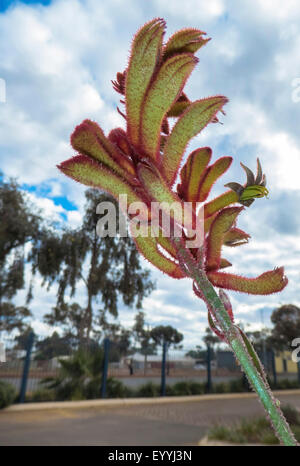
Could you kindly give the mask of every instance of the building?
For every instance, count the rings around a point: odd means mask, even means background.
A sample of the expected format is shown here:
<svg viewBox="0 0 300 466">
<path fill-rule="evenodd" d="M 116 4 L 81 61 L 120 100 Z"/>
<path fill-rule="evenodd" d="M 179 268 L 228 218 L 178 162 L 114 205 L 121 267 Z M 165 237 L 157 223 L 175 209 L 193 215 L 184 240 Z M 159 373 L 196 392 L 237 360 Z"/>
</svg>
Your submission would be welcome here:
<svg viewBox="0 0 300 466">
<path fill-rule="evenodd" d="M 295 374 L 299 371 L 297 363 L 292 360 L 292 355 L 291 351 L 286 351 L 278 352 L 275 356 L 275 362 L 276 372 L 281 373 L 288 373 Z"/>
</svg>

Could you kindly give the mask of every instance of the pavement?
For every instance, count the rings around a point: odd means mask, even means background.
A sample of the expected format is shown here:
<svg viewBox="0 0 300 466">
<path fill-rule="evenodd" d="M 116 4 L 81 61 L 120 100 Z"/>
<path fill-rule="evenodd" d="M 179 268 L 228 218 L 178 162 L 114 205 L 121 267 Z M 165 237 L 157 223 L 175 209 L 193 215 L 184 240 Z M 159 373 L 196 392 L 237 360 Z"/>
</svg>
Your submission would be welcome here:
<svg viewBox="0 0 300 466">
<path fill-rule="evenodd" d="M 238 395 L 190 397 L 186 400 L 178 399 L 172 401 L 164 400 L 157 402 L 148 399 L 146 403 L 138 399 L 136 403 L 111 403 L 107 399 L 107 404 L 103 403 L 97 405 L 79 404 L 67 407 L 65 403 L 46 409 L 40 403 L 40 409 L 33 410 L 29 409 L 18 410 L 14 407 L 0 412 L 0 446 L 32 445 L 37 446 L 63 446 L 87 445 L 124 446 L 181 446 L 196 445 L 210 427 L 218 423 L 232 424 L 243 417 L 249 417 L 263 414 L 263 409 L 256 397 L 251 394 Z M 275 394 L 282 404 L 288 403 L 300 409 L 300 391 L 288 391 Z"/>
</svg>

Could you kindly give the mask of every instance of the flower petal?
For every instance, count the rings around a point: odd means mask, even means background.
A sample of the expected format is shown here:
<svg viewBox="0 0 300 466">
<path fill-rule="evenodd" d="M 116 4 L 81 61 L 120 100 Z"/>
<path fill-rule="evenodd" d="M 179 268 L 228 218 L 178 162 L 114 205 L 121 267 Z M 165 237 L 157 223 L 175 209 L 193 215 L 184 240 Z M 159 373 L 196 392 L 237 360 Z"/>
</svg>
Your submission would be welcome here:
<svg viewBox="0 0 300 466">
<path fill-rule="evenodd" d="M 250 235 L 243 231 L 235 227 L 225 233 L 224 238 L 224 245 L 228 246 L 233 247 L 239 246 L 248 243 L 250 236 Z"/>
<path fill-rule="evenodd" d="M 180 54 L 171 57 L 164 62 L 158 72 L 145 97 L 141 114 L 140 148 L 151 158 L 155 160 L 159 159 L 160 139 L 161 128 L 163 120 L 168 111 L 181 92 L 188 77 L 199 60 L 191 54 Z"/>
<path fill-rule="evenodd" d="M 158 170 L 154 167 L 144 163 L 140 163 L 137 169 L 140 180 L 145 189 L 154 202 L 159 203 L 162 210 L 166 216 L 170 216 L 175 222 L 181 225 L 184 223 L 185 228 L 193 230 L 193 225 L 194 215 L 191 208 L 187 203 L 183 203 L 175 193 L 171 191 L 167 183 Z"/>
<path fill-rule="evenodd" d="M 187 28 L 180 30 L 170 37 L 164 48 L 163 59 L 164 59 L 174 54 L 179 53 L 187 52 L 194 53 L 198 50 L 210 40 L 210 38 L 204 38 L 201 36 L 206 35 L 206 33 L 194 28 Z"/>
<path fill-rule="evenodd" d="M 232 266 L 232 262 L 231 264 L 227 259 L 223 258 L 221 258 L 220 261 L 219 269 L 222 269 Z"/>
<path fill-rule="evenodd" d="M 232 207 L 224 209 L 217 215 L 210 228 L 209 234 L 207 240 L 206 263 L 206 269 L 211 270 L 220 269 L 221 254 L 221 250 L 224 240 L 225 233 L 231 228 L 235 221 L 238 215 L 243 209 L 243 207 Z"/>
<path fill-rule="evenodd" d="M 133 180 L 133 176 L 135 173 L 134 167 L 131 161 L 121 153 L 113 143 L 106 138 L 102 130 L 98 124 L 89 120 L 84 120 L 81 124 L 76 127 L 71 137 L 71 144 L 74 149 L 80 153 L 88 156 L 102 163 L 123 177 L 129 180 Z"/>
<path fill-rule="evenodd" d="M 181 94 L 171 107 L 167 114 L 167 117 L 177 117 L 181 115 L 187 108 L 191 103 L 191 102 L 183 92 Z"/>
<path fill-rule="evenodd" d="M 184 278 L 185 276 L 182 270 L 177 262 L 171 260 L 164 255 L 158 250 L 156 238 L 152 237 L 151 234 L 150 227 L 145 226 L 143 227 L 148 229 L 148 232 L 145 232 L 145 236 L 137 236 L 133 238 L 140 253 L 151 263 L 160 270 L 173 278 L 178 278 L 176 279 Z"/>
<path fill-rule="evenodd" d="M 212 152 L 208 146 L 203 148 L 197 149 L 190 154 L 185 164 L 180 171 L 181 183 L 177 188 L 178 194 L 186 201 L 197 202 L 199 195 L 199 188 L 201 184 L 202 179 L 205 174 L 205 170 L 211 158 Z"/>
<path fill-rule="evenodd" d="M 162 45 L 162 40 L 165 29 L 165 21 L 157 17 L 143 26 L 136 34 L 133 41 L 129 63 L 126 75 L 125 93 L 126 99 L 127 130 L 130 140 L 134 145 L 138 145 L 139 140 L 141 115 L 144 97 L 146 93 L 148 86 L 155 71 L 158 63 Z"/>
<path fill-rule="evenodd" d="M 108 139 L 113 143 L 118 146 L 119 149 L 125 154 L 129 156 L 131 155 L 131 150 L 130 145 L 127 138 L 126 132 L 121 128 L 116 128 L 112 130 L 111 130 L 108 136 Z"/>
<path fill-rule="evenodd" d="M 226 191 L 226 192 L 217 197 L 205 204 L 204 209 L 204 215 L 205 219 L 209 219 L 209 218 L 217 213 L 220 210 L 224 208 L 239 201 L 239 196 L 236 192 L 232 191 Z"/>
<path fill-rule="evenodd" d="M 162 232 L 160 229 L 159 235 L 156 239 L 158 243 L 162 248 L 166 250 L 168 254 L 170 254 L 175 260 L 177 252 L 176 249 L 170 239 L 169 237 L 163 236 Z"/>
<path fill-rule="evenodd" d="M 213 185 L 219 177 L 223 175 L 227 170 L 230 166 L 232 162 L 232 157 L 222 157 L 217 160 L 214 164 L 207 168 L 204 176 L 199 187 L 198 197 L 197 201 L 204 202 L 207 198 Z"/>
<path fill-rule="evenodd" d="M 135 202 L 143 203 L 146 200 L 137 195 L 136 191 L 124 180 L 119 177 L 112 171 L 108 169 L 86 156 L 82 155 L 78 155 L 61 163 L 58 167 L 63 173 L 76 181 L 88 186 L 99 188 L 109 193 L 119 201 L 119 195 L 127 195 L 127 200 L 128 204 Z M 140 218 L 147 220 L 149 219 L 148 210 L 145 203 L 145 208 L 141 209 Z"/>
<path fill-rule="evenodd" d="M 280 267 L 270 271 L 266 272 L 255 278 L 248 278 L 241 276 L 219 272 L 212 271 L 207 273 L 208 277 L 212 284 L 218 287 L 237 291 L 255 295 L 266 295 L 281 291 L 287 284 L 288 280 L 284 274 L 284 268 Z"/>
<path fill-rule="evenodd" d="M 255 184 L 255 177 L 252 171 L 246 166 L 241 162 L 240 163 L 241 167 L 243 168 L 246 173 L 247 179 L 247 181 L 246 186 L 251 186 Z"/>
<path fill-rule="evenodd" d="M 167 181 L 172 185 L 175 181 L 180 165 L 183 156 L 187 145 L 189 141 L 211 122 L 217 113 L 225 104 L 228 100 L 223 96 L 216 96 L 192 102 L 176 123 L 165 145 L 162 165 Z"/>
</svg>

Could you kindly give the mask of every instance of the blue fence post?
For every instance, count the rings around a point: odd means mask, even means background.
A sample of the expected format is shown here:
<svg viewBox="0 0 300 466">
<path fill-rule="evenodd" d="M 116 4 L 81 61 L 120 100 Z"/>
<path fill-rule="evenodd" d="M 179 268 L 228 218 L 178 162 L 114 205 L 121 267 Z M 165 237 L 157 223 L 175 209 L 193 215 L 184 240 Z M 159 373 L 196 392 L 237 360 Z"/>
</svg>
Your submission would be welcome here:
<svg viewBox="0 0 300 466">
<path fill-rule="evenodd" d="M 209 394 L 210 393 L 212 389 L 212 385 L 211 368 L 211 349 L 210 345 L 207 345 L 207 379 L 206 390 Z"/>
<path fill-rule="evenodd" d="M 101 398 L 106 398 L 106 388 L 107 384 L 108 368 L 109 350 L 110 344 L 110 340 L 107 338 L 105 338 L 104 341 L 104 356 L 102 372 L 101 394 Z"/>
<path fill-rule="evenodd" d="M 25 401 L 27 385 L 28 377 L 30 366 L 32 349 L 34 341 L 34 333 L 30 332 L 27 343 L 26 350 L 26 355 L 23 367 L 23 371 L 19 398 L 19 403 L 24 403 Z"/>
<path fill-rule="evenodd" d="M 164 340 L 163 345 L 162 359 L 161 370 L 161 396 L 165 396 L 166 394 L 166 358 L 167 346 L 167 342 L 165 341 Z"/>
</svg>

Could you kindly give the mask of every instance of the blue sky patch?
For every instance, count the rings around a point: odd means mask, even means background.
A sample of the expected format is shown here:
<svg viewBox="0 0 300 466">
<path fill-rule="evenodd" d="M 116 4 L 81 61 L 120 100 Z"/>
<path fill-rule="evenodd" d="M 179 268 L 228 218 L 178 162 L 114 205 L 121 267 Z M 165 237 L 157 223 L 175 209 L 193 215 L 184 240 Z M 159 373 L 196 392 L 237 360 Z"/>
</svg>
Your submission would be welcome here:
<svg viewBox="0 0 300 466">
<path fill-rule="evenodd" d="M 29 5 L 34 5 L 41 4 L 46 6 L 50 4 L 51 2 L 51 0 L 17 0 L 19 1 L 13 0 L 0 0 L 0 12 L 4 12 L 5 11 L 10 7 L 12 7 L 19 3 L 21 3 Z"/>
<path fill-rule="evenodd" d="M 38 197 L 40 197 L 47 198 L 52 200 L 56 206 L 61 206 L 64 210 L 69 211 L 77 210 L 76 204 L 72 202 L 65 196 L 51 196 L 51 188 L 46 184 L 36 185 L 30 185 L 24 184 L 20 187 L 26 191 L 30 193 L 34 194 Z M 65 220 L 66 219 L 66 215 L 62 212 L 61 214 Z"/>
</svg>

